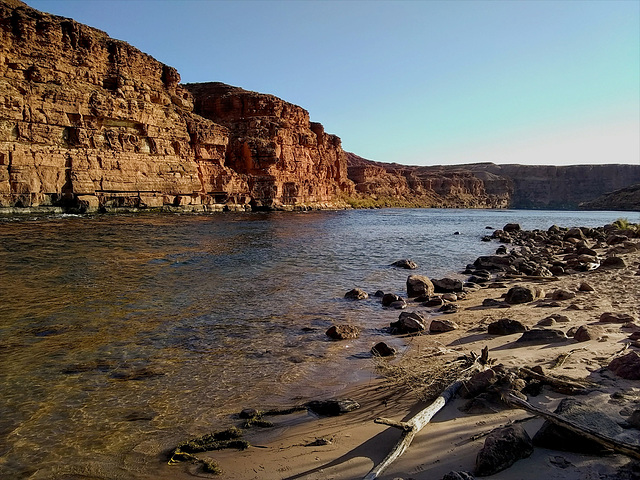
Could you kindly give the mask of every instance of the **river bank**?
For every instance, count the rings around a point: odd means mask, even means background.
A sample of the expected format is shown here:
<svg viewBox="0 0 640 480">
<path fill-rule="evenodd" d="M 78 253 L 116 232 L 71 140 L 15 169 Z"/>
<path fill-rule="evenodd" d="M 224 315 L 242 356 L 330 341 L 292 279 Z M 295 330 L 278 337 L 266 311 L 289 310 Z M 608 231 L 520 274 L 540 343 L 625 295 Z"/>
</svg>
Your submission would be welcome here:
<svg viewBox="0 0 640 480">
<path fill-rule="evenodd" d="M 640 389 L 637 381 L 620 378 L 607 368 L 612 359 L 638 350 L 638 343 L 629 337 L 640 330 L 638 323 L 640 289 L 638 282 L 640 259 L 637 238 L 612 244 L 585 239 L 585 247 L 594 250 L 600 260 L 610 257 L 621 258 L 622 262 L 609 262 L 613 268 L 603 267 L 581 272 L 569 270 L 560 275 L 505 278 L 468 291 L 466 297 L 458 301 L 460 309 L 445 316 L 460 328 L 443 333 L 407 337 L 408 349 L 392 363 L 419 371 L 437 359 L 454 359 L 462 354 L 488 347 L 492 359 L 508 368 L 538 367 L 555 376 L 589 380 L 598 386 L 578 398 L 622 423 L 639 407 Z M 372 422 L 378 416 L 404 421 L 423 406 L 415 388 L 394 379 L 372 378 L 351 390 L 349 396 L 363 405 L 359 410 L 337 417 L 324 417 L 296 424 L 301 418 L 275 419 L 276 431 L 253 431 L 247 437 L 254 446 L 240 452 L 228 450 L 209 455 L 222 467 L 224 479 L 360 479 L 389 452 L 400 436 L 399 430 Z M 409 449 L 379 478 L 388 479 L 438 479 L 452 471 L 473 472 L 478 451 L 482 448 L 486 434 L 495 428 L 531 416 L 526 411 L 517 409 L 501 409 L 492 413 L 470 414 L 458 410 L 468 401 L 456 397 L 417 436 Z M 590 455 L 536 447 L 531 455 L 490 478 L 507 480 L 549 478 L 577 479 L 592 478 L 638 478 L 628 458 L 621 455 Z M 486 327 L 504 317 L 517 321 L 530 329 L 551 329 L 569 333 L 568 338 L 559 342 L 515 343 L 523 334 L 489 335 Z M 543 289 L 545 294 L 530 302 L 505 304 L 502 296 L 514 286 L 531 286 L 533 291 Z M 545 386 L 539 396 L 528 395 L 531 404 L 553 411 L 564 396 Z M 630 315 L 633 321 L 619 324 L 599 321 L 605 313 Z M 544 420 L 533 418 L 522 423 L 531 437 L 540 429 Z M 591 339 L 579 341 L 571 336 L 582 325 L 593 331 Z M 564 258 L 573 255 L 579 242 L 572 241 L 561 246 Z M 410 302 L 408 310 L 425 310 Z"/>
</svg>

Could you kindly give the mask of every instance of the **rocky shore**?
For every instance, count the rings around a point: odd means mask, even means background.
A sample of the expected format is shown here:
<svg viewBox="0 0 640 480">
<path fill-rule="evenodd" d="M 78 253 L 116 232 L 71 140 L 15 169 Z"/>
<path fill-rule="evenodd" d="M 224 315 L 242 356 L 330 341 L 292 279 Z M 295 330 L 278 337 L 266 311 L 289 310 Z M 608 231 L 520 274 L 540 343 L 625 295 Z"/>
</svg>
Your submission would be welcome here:
<svg viewBox="0 0 640 480">
<path fill-rule="evenodd" d="M 497 243 L 496 255 L 481 257 L 465 269 L 466 283 L 457 279 L 432 279 L 418 275 L 408 275 L 406 296 L 351 290 L 344 301 L 381 301 L 389 313 L 389 326 L 373 349 L 373 360 L 379 373 L 344 395 L 361 406 L 337 416 L 298 412 L 268 418 L 271 428 L 249 428 L 243 433 L 251 446 L 241 451 L 225 450 L 201 454 L 219 465 L 224 479 L 361 479 L 388 454 L 402 434 L 396 429 L 372 421 L 380 416 L 405 422 L 442 391 L 442 383 L 461 357 L 488 347 L 490 362 L 462 386 L 457 394 L 416 437 L 405 453 L 377 478 L 391 479 L 467 479 L 486 476 L 497 479 L 584 478 L 615 479 L 639 478 L 640 396 L 640 325 L 639 321 L 640 227 L 621 221 L 599 228 L 564 228 L 553 226 L 546 231 L 523 231 L 518 224 L 508 224 L 483 239 Z M 506 400 L 514 397 L 546 412 L 554 412 L 587 429 L 592 428 L 614 441 L 614 450 L 552 424 Z M 387 335 L 402 335 L 409 347 L 399 354 L 381 347 Z M 335 325 L 327 334 L 345 343 L 359 332 L 347 325 Z M 199 470 L 196 465 L 166 467 L 166 478 L 186 478 Z M 616 444 L 631 445 L 636 453 L 616 453 Z M 410 261 L 402 261 L 396 268 L 414 268 Z"/>
</svg>

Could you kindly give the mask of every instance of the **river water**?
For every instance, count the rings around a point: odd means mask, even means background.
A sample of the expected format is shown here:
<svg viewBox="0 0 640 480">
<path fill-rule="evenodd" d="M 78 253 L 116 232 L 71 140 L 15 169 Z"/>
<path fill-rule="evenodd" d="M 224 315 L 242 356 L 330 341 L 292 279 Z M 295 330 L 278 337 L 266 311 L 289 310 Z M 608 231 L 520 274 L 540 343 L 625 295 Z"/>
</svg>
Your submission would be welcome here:
<svg viewBox="0 0 640 480">
<path fill-rule="evenodd" d="M 204 433 L 231 422 L 229 415 L 247 406 L 262 408 L 294 404 L 335 395 L 351 383 L 373 375 L 367 352 L 380 339 L 402 348 L 402 342 L 383 333 L 399 312 L 384 310 L 375 299 L 358 302 L 344 300 L 344 293 L 354 287 L 403 294 L 408 271 L 388 267 L 395 260 L 410 257 L 421 266 L 416 272 L 434 278 L 451 276 L 480 255 L 491 253 L 498 245 L 479 241 L 488 226 L 497 228 L 514 221 L 529 229 L 562 226 L 599 226 L 622 217 L 638 223 L 638 213 L 401 209 L 328 212 L 219 214 L 215 215 L 150 215 L 19 217 L 0 217 L 0 478 L 144 478 L 139 464 L 159 459 L 158 454 L 177 439 Z M 329 342 L 324 333 L 333 323 L 349 323 L 363 328 L 361 338 L 348 342 Z"/>
</svg>

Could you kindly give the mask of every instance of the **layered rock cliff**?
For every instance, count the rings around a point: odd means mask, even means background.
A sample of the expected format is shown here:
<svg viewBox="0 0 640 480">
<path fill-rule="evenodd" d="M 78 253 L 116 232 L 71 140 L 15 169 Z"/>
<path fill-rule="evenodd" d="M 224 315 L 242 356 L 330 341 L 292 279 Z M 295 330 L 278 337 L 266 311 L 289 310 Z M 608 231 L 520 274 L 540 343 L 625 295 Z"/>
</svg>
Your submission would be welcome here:
<svg viewBox="0 0 640 480">
<path fill-rule="evenodd" d="M 580 204 L 612 190 L 640 182 L 640 165 L 586 165 L 564 166 L 495 165 L 490 163 L 428 167 L 406 166 L 370 161 L 348 153 L 349 176 L 356 184 L 356 190 L 364 197 L 372 198 L 382 205 L 405 205 L 477 208 L 577 209 Z"/>
<path fill-rule="evenodd" d="M 320 124 L 311 124 L 305 110 L 267 95 L 254 94 L 216 84 L 224 126 L 194 113 L 192 94 L 181 85 L 178 72 L 122 41 L 111 39 L 106 33 L 65 18 L 39 12 L 16 0 L 0 0 L 0 207 L 68 207 L 86 209 L 125 207 L 179 207 L 204 210 L 227 207 L 246 208 L 250 205 L 288 208 L 314 206 L 333 207 L 343 193 L 349 194 L 353 187 L 346 177 L 346 161 L 338 138 L 324 134 Z M 208 96 L 205 106 L 217 103 Z M 251 97 L 252 107 L 244 104 Z M 316 175 L 324 179 L 316 184 Z M 254 118 L 245 122 L 246 114 Z M 210 85 L 203 90 L 212 93 Z"/>
</svg>

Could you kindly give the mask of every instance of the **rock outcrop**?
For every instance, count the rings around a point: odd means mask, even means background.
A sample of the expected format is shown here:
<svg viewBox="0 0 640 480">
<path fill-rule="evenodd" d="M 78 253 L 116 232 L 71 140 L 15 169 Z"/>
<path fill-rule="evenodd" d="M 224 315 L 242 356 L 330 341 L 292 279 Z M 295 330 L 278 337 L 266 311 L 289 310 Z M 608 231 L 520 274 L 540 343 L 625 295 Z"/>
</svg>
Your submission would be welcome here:
<svg viewBox="0 0 640 480">
<path fill-rule="evenodd" d="M 592 210 L 636 211 L 640 211 L 640 183 L 633 185 L 607 193 L 591 201 L 581 203 L 579 206 L 581 209 Z"/>
<path fill-rule="evenodd" d="M 0 0 L 0 207 L 51 207 L 89 210 L 101 208 L 176 207 L 196 210 L 245 209 L 250 205 L 277 208 L 306 208 L 310 206 L 334 207 L 342 193 L 349 194 L 353 187 L 346 177 L 346 160 L 337 137 L 325 134 L 320 124 L 310 124 L 307 111 L 273 97 L 218 84 L 183 87 L 178 72 L 122 41 L 110 38 L 107 34 L 69 19 L 42 13 L 16 0 Z M 216 122 L 194 113 L 191 90 L 198 92 L 198 103 Z"/>
</svg>

